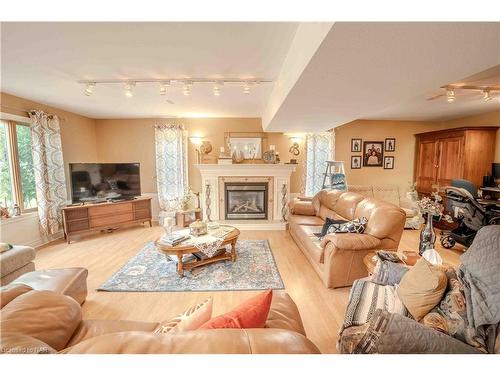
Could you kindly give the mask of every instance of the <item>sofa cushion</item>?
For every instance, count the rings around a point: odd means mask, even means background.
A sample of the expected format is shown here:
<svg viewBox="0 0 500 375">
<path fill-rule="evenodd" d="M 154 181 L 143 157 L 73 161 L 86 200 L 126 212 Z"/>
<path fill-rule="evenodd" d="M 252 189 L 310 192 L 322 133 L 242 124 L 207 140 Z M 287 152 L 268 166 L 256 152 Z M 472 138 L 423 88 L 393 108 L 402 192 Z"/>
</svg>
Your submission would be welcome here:
<svg viewBox="0 0 500 375">
<path fill-rule="evenodd" d="M 70 347 L 90 338 L 116 332 L 136 331 L 153 332 L 158 326 L 157 322 L 134 321 L 122 320 L 82 320 L 68 343 L 66 347 Z"/>
<path fill-rule="evenodd" d="M 396 248 L 401 237 L 406 215 L 400 208 L 388 203 L 375 203 L 368 218 L 368 222 L 364 233 L 372 235 L 380 239 L 390 239 L 396 243 Z M 358 211 L 357 215 L 365 216 L 363 211 Z"/>
<path fill-rule="evenodd" d="M 399 191 L 398 186 L 394 185 L 374 185 L 373 188 L 373 197 L 392 204 L 399 206 L 400 202 Z"/>
<path fill-rule="evenodd" d="M 339 215 L 348 220 L 352 220 L 355 216 L 354 216 L 356 208 L 359 202 L 366 198 L 360 194 L 349 192 L 345 192 L 347 193 L 342 193 L 336 202 L 333 210 Z"/>
<path fill-rule="evenodd" d="M 317 216 L 313 216 L 293 215 L 289 215 L 288 220 L 288 221 L 290 225 L 294 224 L 301 225 L 309 225 L 318 226 L 323 225 L 324 221 L 324 220 Z"/>
<path fill-rule="evenodd" d="M 373 193 L 373 186 L 371 185 L 348 185 L 348 191 L 351 192 L 357 193 L 370 198 L 374 196 Z"/>
<path fill-rule="evenodd" d="M 0 253 L 0 275 L 2 278 L 12 272 L 22 267 L 31 262 L 35 259 L 35 251 L 32 247 L 24 246 L 16 246 L 11 249 L 4 252 Z"/>
<path fill-rule="evenodd" d="M 428 313 L 441 301 L 447 286 L 447 277 L 442 267 L 435 266 L 431 264 L 422 257 L 402 278 L 398 290 L 399 297 L 413 317 L 418 321 L 420 320 Z"/>
<path fill-rule="evenodd" d="M 63 350 L 80 323 L 82 316 L 80 305 L 75 300 L 70 297 L 49 291 L 39 291 L 33 290 L 19 296 L 4 307 L 1 311 L 1 320 L 2 334 L 18 334 L 30 336 L 45 343 L 56 350 Z"/>
<path fill-rule="evenodd" d="M 321 239 L 315 234 L 321 232 L 322 227 L 318 226 L 298 225 L 294 225 L 292 229 L 294 235 L 302 245 L 302 250 L 313 260 L 318 263 L 324 263 L 324 249 L 321 245 Z"/>
<path fill-rule="evenodd" d="M 268 317 L 271 304 L 273 291 L 270 289 L 247 300 L 231 311 L 213 318 L 201 326 L 200 329 L 209 329 L 232 328 L 246 329 L 255 328 L 264 328 Z"/>
<path fill-rule="evenodd" d="M 155 330 L 154 333 L 173 333 L 182 331 L 195 330 L 199 328 L 211 319 L 213 302 L 211 297 L 201 303 L 191 307 L 179 315 L 166 321 L 161 322 Z"/>
<path fill-rule="evenodd" d="M 331 226 L 334 225 L 344 224 L 348 222 L 347 220 L 333 220 L 335 219 L 326 218 L 321 230 L 320 237 L 322 237 L 324 236 L 328 233 Z"/>
<path fill-rule="evenodd" d="M 413 218 L 414 216 L 418 215 L 418 210 L 416 209 L 407 208 L 401 207 L 401 209 L 405 212 L 406 218 Z"/>
<path fill-rule="evenodd" d="M 26 285 L 22 284 L 10 284 L 5 286 L 1 287 L 0 292 L 0 308 L 2 308 L 10 302 L 19 296 L 32 290 L 32 288 Z"/>
</svg>

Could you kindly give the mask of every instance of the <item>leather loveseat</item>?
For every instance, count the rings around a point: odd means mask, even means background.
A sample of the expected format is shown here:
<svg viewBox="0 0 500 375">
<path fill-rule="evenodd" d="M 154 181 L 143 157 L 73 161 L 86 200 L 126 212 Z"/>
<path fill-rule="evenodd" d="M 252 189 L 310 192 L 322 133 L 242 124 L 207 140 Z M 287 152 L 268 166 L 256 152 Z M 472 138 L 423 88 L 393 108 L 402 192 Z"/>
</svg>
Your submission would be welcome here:
<svg viewBox="0 0 500 375">
<path fill-rule="evenodd" d="M 296 199 L 290 202 L 289 228 L 290 234 L 318 274 L 326 287 L 331 288 L 350 286 L 354 280 L 367 276 L 367 270 L 363 263 L 363 259 L 366 254 L 377 249 L 397 250 L 404 227 L 406 215 L 402 209 L 390 203 L 374 198 L 367 198 L 360 194 L 334 190 L 330 191 L 322 190 L 309 200 Z M 326 218 L 341 220 L 351 220 L 365 216 L 368 220 L 364 233 L 352 233 L 328 234 L 320 239 L 314 234 L 320 232 Z"/>
<path fill-rule="evenodd" d="M 29 286 L 17 283 L 2 288 L 1 292 L 0 337 L 0 353 L 41 353 L 96 354 L 100 353 L 121 354 L 146 354 L 163 353 L 180 354 L 184 353 L 197 354 L 260 354 L 271 353 L 282 354 L 305 353 L 310 354 L 319 353 L 317 347 L 305 337 L 305 332 L 297 307 L 288 295 L 282 291 L 274 291 L 272 303 L 265 329 L 210 329 L 180 332 L 170 334 L 154 333 L 159 324 L 158 322 L 94 320 L 83 320 L 80 304 L 71 296 L 47 290 L 34 290 Z"/>
</svg>

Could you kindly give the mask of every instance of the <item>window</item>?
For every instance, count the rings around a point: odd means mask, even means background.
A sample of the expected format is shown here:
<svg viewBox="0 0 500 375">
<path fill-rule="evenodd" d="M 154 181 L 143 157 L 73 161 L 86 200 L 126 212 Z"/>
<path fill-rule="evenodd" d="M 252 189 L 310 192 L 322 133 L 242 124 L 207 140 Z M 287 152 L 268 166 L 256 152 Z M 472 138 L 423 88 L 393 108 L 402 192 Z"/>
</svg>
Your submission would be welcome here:
<svg viewBox="0 0 500 375">
<path fill-rule="evenodd" d="M 306 159 L 305 182 L 305 192 L 307 196 L 313 196 L 322 189 L 324 176 L 326 169 L 327 161 L 332 160 L 333 148 L 332 132 L 326 132 L 322 133 L 309 134 L 306 139 Z"/>
<path fill-rule="evenodd" d="M 31 134 L 29 125 L 13 121 L 8 121 L 2 120 L 0 123 L 0 153 L 1 157 L 0 164 L 0 205 L 11 208 L 17 203 L 21 209 L 21 212 L 35 211 L 37 207 L 35 182 L 32 153 L 32 149 Z"/>
</svg>

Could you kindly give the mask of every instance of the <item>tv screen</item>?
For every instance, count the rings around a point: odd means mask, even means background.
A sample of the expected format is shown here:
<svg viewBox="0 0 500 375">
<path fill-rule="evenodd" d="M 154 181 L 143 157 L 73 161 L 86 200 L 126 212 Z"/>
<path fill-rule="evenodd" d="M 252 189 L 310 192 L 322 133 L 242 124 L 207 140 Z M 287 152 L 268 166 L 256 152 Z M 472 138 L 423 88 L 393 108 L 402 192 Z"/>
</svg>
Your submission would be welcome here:
<svg viewBox="0 0 500 375">
<path fill-rule="evenodd" d="M 140 184 L 140 163 L 70 163 L 70 169 L 72 192 L 72 199 L 73 203 L 97 202 L 111 200 L 129 199 L 141 195 Z"/>
</svg>

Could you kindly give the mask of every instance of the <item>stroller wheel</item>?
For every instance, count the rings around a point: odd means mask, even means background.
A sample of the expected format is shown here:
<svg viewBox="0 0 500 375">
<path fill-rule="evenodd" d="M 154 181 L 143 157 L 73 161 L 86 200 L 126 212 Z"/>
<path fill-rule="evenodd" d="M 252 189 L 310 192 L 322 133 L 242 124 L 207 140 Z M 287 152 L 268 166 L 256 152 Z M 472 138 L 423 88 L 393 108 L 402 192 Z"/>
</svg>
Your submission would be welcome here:
<svg viewBox="0 0 500 375">
<path fill-rule="evenodd" d="M 440 238 L 440 240 L 441 244 L 444 248 L 449 249 L 453 248 L 456 243 L 456 241 L 450 236 L 444 236 Z"/>
</svg>

